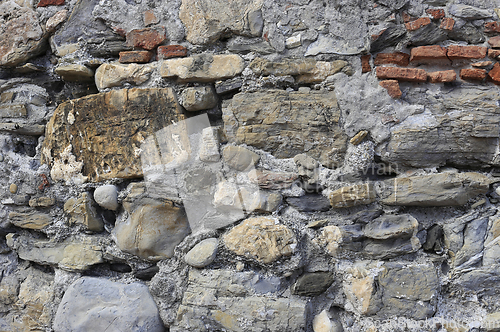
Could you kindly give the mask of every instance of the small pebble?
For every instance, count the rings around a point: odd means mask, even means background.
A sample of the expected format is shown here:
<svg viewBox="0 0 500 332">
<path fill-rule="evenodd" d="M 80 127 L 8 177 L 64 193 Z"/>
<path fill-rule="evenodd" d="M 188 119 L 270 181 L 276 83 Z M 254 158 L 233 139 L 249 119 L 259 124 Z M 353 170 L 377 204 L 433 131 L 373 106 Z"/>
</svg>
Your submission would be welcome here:
<svg viewBox="0 0 500 332">
<path fill-rule="evenodd" d="M 0 154 L 0 162 L 3 162 L 4 160 L 4 156 Z"/>
<path fill-rule="evenodd" d="M 13 194 L 17 193 L 18 187 L 16 184 L 11 184 L 9 188 L 10 192 Z"/>
<path fill-rule="evenodd" d="M 185 258 L 185 262 L 190 265 L 197 268 L 202 268 L 208 265 L 214 261 L 216 255 L 218 242 L 217 238 L 210 238 L 202 241 L 195 246 L 186 254 Z"/>
</svg>

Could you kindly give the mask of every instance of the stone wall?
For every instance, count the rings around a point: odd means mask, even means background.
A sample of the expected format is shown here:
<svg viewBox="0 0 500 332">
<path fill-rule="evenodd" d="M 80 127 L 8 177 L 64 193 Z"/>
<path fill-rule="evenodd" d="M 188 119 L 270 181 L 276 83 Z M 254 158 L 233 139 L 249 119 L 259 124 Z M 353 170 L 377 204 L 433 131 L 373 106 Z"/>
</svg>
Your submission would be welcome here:
<svg viewBox="0 0 500 332">
<path fill-rule="evenodd" d="M 0 331 L 227 331 L 250 332 L 431 331 L 435 332 L 500 331 L 500 90 L 500 1 L 492 0 L 288 0 L 171 0 L 0 0 Z"/>
</svg>

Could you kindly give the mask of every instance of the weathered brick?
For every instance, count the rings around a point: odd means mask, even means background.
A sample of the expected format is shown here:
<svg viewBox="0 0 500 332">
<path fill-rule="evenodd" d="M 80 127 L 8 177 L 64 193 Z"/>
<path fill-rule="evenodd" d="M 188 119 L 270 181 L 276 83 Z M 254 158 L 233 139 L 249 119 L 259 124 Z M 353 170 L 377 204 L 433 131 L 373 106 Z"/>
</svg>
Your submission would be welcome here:
<svg viewBox="0 0 500 332">
<path fill-rule="evenodd" d="M 484 32 L 487 33 L 500 33 L 500 22 L 496 21 L 492 21 L 494 22 L 489 22 L 485 23 Z"/>
<path fill-rule="evenodd" d="M 455 23 L 455 20 L 452 18 L 443 18 L 441 22 L 440 27 L 442 29 L 452 31 Z"/>
<path fill-rule="evenodd" d="M 361 56 L 362 72 L 362 73 L 371 72 L 371 66 L 369 60 L 370 62 L 371 55 L 369 54 L 367 55 L 365 55 Z"/>
<path fill-rule="evenodd" d="M 381 79 L 395 79 L 399 81 L 425 82 L 427 79 L 427 74 L 425 70 L 421 69 L 409 68 L 387 67 L 377 67 L 376 70 L 377 77 Z"/>
<path fill-rule="evenodd" d="M 500 48 L 500 36 L 495 36 L 497 37 L 492 37 L 488 39 L 488 42 L 492 48 Z"/>
<path fill-rule="evenodd" d="M 156 16 L 153 10 L 148 10 L 144 12 L 143 20 L 144 18 L 144 25 L 147 26 L 148 26 L 159 23 L 160 19 Z"/>
<path fill-rule="evenodd" d="M 500 57 L 500 50 L 496 50 L 490 49 L 488 51 L 488 56 L 491 58 L 496 59 L 499 55 Z"/>
<path fill-rule="evenodd" d="M 456 80 L 456 72 L 453 70 L 448 70 L 444 71 L 440 71 L 432 72 L 428 73 L 428 76 L 429 82 L 433 83 L 437 83 L 452 82 Z"/>
<path fill-rule="evenodd" d="M 488 74 L 489 79 L 493 81 L 495 84 L 500 85 L 500 63 L 495 63 L 495 64 Z"/>
<path fill-rule="evenodd" d="M 427 14 L 431 15 L 433 19 L 440 19 L 445 17 L 445 11 L 442 9 L 427 9 L 426 12 Z"/>
<path fill-rule="evenodd" d="M 168 45 L 164 46 L 159 46 L 158 49 L 158 58 L 161 59 L 166 59 L 179 57 L 183 57 L 187 56 L 188 51 L 187 48 L 181 45 Z"/>
<path fill-rule="evenodd" d="M 406 12 L 404 12 L 403 11 L 402 16 L 404 23 L 408 23 L 409 22 L 414 21 L 418 18 L 413 17 Z"/>
<path fill-rule="evenodd" d="M 467 68 L 469 69 L 461 69 L 460 72 L 460 78 L 464 80 L 468 80 L 481 81 L 485 79 L 487 75 L 487 71 L 483 69 L 473 69 Z"/>
<path fill-rule="evenodd" d="M 411 54 L 410 61 L 429 60 L 434 60 L 447 59 L 447 49 L 443 47 L 436 45 L 430 46 L 424 46 L 416 47 L 411 49 Z"/>
<path fill-rule="evenodd" d="M 402 95 L 402 93 L 399 86 L 399 82 L 396 80 L 384 80 L 380 82 L 379 81 L 379 85 L 386 89 L 388 93 L 391 97 L 395 99 L 399 99 Z"/>
<path fill-rule="evenodd" d="M 42 0 L 38 3 L 37 7 L 44 7 L 53 5 L 60 6 L 58 5 L 63 5 L 65 4 L 65 0 Z"/>
<path fill-rule="evenodd" d="M 156 28 L 135 29 L 126 34 L 126 38 L 127 42 L 127 46 L 132 46 L 138 48 L 142 48 L 148 50 L 152 50 L 165 41 L 166 41 L 166 34 L 165 27 L 159 27 Z"/>
<path fill-rule="evenodd" d="M 374 62 L 375 65 L 391 64 L 395 64 L 401 66 L 407 66 L 409 63 L 410 55 L 406 53 L 400 52 L 395 52 L 393 53 L 380 53 L 375 57 Z"/>
<path fill-rule="evenodd" d="M 146 63 L 150 61 L 153 57 L 154 53 L 150 51 L 125 51 L 119 53 L 119 62 L 122 63 Z"/>
<path fill-rule="evenodd" d="M 451 59 L 481 59 L 486 57 L 487 51 L 487 47 L 473 46 L 467 46 L 449 45 L 447 55 Z"/>
<path fill-rule="evenodd" d="M 421 17 L 416 20 L 406 23 L 405 24 L 407 30 L 412 31 L 416 30 L 431 23 L 431 21 L 429 17 Z"/>
</svg>

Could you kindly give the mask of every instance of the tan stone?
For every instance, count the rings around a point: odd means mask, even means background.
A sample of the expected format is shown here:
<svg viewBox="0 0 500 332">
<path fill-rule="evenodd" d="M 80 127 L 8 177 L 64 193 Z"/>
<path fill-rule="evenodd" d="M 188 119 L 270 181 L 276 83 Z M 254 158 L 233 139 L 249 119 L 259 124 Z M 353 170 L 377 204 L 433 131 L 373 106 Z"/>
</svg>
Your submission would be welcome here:
<svg viewBox="0 0 500 332">
<path fill-rule="evenodd" d="M 0 31 L 2 31 L 2 36 L 0 39 L 0 67 L 15 66 L 42 52 L 45 42 L 42 29 L 39 23 L 36 12 L 32 8 L 19 6 L 12 1 L 3 1 L 0 5 Z"/>
<path fill-rule="evenodd" d="M 94 71 L 91 69 L 83 65 L 72 64 L 66 65 L 59 66 L 55 69 L 55 73 L 59 75 L 63 80 L 73 82 L 81 82 L 92 81 L 94 77 Z"/>
<path fill-rule="evenodd" d="M 52 167 L 51 176 L 54 181 L 80 178 L 80 182 L 87 178 L 93 181 L 100 181 L 113 178 L 134 178 L 143 176 L 140 155 L 140 148 L 142 143 L 148 136 L 165 127 L 185 118 L 180 107 L 177 103 L 173 91 L 169 88 L 164 89 L 134 89 L 114 90 L 109 92 L 92 95 L 60 104 L 48 124 L 46 137 L 42 149 L 42 162 L 48 164 Z"/>
<path fill-rule="evenodd" d="M 69 11 L 66 9 L 59 11 L 47 20 L 46 25 L 46 30 L 49 32 L 54 32 L 60 24 L 64 22 L 67 19 Z"/>
<path fill-rule="evenodd" d="M 249 178 L 253 183 L 258 184 L 260 188 L 269 189 L 284 189 L 289 188 L 298 177 L 298 175 L 294 173 L 288 172 L 275 172 L 266 170 L 262 170 L 251 170 L 249 173 Z"/>
<path fill-rule="evenodd" d="M 189 81 L 210 82 L 233 77 L 240 74 L 245 68 L 244 60 L 240 56 L 235 54 L 223 55 L 216 55 L 205 54 L 184 58 L 170 59 L 160 62 L 160 75 L 165 78 L 172 78 L 176 77 L 181 81 Z"/>
<path fill-rule="evenodd" d="M 308 73 L 300 75 L 296 78 L 297 83 L 303 83 L 307 84 L 314 83 L 318 83 L 324 81 L 327 77 L 335 74 L 343 70 L 348 66 L 348 62 L 343 60 L 335 60 L 337 61 L 328 62 L 320 61 L 316 62 L 315 68 Z"/>
<path fill-rule="evenodd" d="M 47 214 L 43 213 L 39 213 L 36 211 L 32 211 L 28 212 L 9 212 L 9 218 L 10 222 L 16 226 L 23 228 L 39 230 L 44 228 L 52 223 L 52 218 Z"/>
<path fill-rule="evenodd" d="M 0 106 L 0 118 L 26 118 L 28 114 L 26 106 L 23 104 L 12 104 L 8 105 L 4 105 Z"/>
<path fill-rule="evenodd" d="M 262 263 L 271 263 L 282 257 L 291 256 L 295 250 L 297 243 L 294 233 L 288 227 L 278 224 L 273 218 L 265 217 L 248 218 L 239 225 L 232 229 L 223 236 L 224 243 L 227 248 L 239 255 L 254 259 Z"/>
<path fill-rule="evenodd" d="M 372 183 L 365 183 L 341 188 L 330 193 L 329 197 L 332 207 L 337 208 L 350 207 L 358 205 L 368 204 L 374 202 L 376 199 L 376 194 Z"/>
<path fill-rule="evenodd" d="M 183 0 L 180 9 L 179 16 L 181 20 L 186 27 L 187 32 L 186 39 L 193 44 L 207 44 L 215 41 L 222 37 L 234 34 L 249 36 L 258 36 L 261 34 L 263 22 L 260 10 L 263 1 L 241 0 L 233 1 L 229 4 L 223 0 Z"/>
<path fill-rule="evenodd" d="M 29 206 L 32 207 L 41 207 L 43 208 L 53 206 L 56 202 L 55 198 L 47 197 L 38 197 L 29 200 Z"/>
<path fill-rule="evenodd" d="M 291 158 L 300 153 L 304 153 L 318 160 L 324 165 L 330 166 L 342 164 L 347 144 L 347 137 L 339 126 L 340 114 L 335 93 L 326 91 L 316 92 L 289 92 L 281 90 L 269 90 L 264 92 L 242 93 L 235 95 L 231 101 L 223 106 L 223 113 L 224 127 L 228 140 L 237 144 L 247 144 L 271 152 L 276 158 Z"/>
<path fill-rule="evenodd" d="M 240 171 L 244 171 L 252 168 L 257 164 L 260 159 L 260 156 L 247 148 L 236 146 L 229 145 L 224 148 L 222 152 L 223 156 L 223 161 L 232 168 Z"/>
<path fill-rule="evenodd" d="M 126 83 L 137 85 L 140 85 L 148 80 L 153 70 L 152 66 L 148 64 L 140 65 L 142 64 L 129 64 L 111 63 L 107 63 L 100 66 L 95 73 L 95 82 L 98 89 L 100 90 L 113 87 L 118 87 L 122 86 Z"/>
<path fill-rule="evenodd" d="M 87 230 L 98 232 L 102 231 L 104 227 L 103 221 L 99 218 L 96 211 L 92 205 L 92 201 L 88 193 L 82 193 L 78 199 L 72 198 L 68 199 L 64 205 L 64 211 L 70 215 L 69 223 L 70 225 L 77 224 L 83 225 Z"/>
<path fill-rule="evenodd" d="M 170 201 L 159 201 L 148 198 L 141 198 L 133 203 L 123 204 L 129 214 L 128 219 L 117 222 L 113 232 L 118 246 L 121 250 L 149 260 L 158 260 L 172 257 L 176 246 L 181 242 L 190 231 L 189 224 L 184 209 L 176 206 Z M 132 197 L 128 199 L 134 201 Z"/>
<path fill-rule="evenodd" d="M 338 255 L 340 246 L 343 242 L 343 237 L 341 229 L 337 226 L 329 225 L 331 226 L 326 226 L 322 228 L 320 235 L 314 240 L 319 246 L 324 247 L 329 254 L 334 257 Z"/>
</svg>

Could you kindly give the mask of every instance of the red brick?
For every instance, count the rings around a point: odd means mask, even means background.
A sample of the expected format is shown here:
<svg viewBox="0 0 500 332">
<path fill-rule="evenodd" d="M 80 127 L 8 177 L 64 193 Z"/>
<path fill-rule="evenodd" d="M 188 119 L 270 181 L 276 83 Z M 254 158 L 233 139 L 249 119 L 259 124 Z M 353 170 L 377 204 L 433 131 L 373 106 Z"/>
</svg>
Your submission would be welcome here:
<svg viewBox="0 0 500 332">
<path fill-rule="evenodd" d="M 406 23 L 405 24 L 407 30 L 412 31 L 416 30 L 431 23 L 431 21 L 429 17 L 420 17 L 422 18 L 418 18 L 417 20 Z"/>
<path fill-rule="evenodd" d="M 166 41 L 166 32 L 164 27 L 155 28 L 135 29 L 126 34 L 127 45 L 148 50 L 152 50 L 165 41 Z"/>
<path fill-rule="evenodd" d="M 495 63 L 495 64 L 488 74 L 489 79 L 493 81 L 495 84 L 500 85 L 500 63 Z"/>
<path fill-rule="evenodd" d="M 178 57 L 183 57 L 187 56 L 188 51 L 186 47 L 179 45 L 168 45 L 164 46 L 159 46 L 158 49 L 158 58 L 161 59 L 166 59 Z"/>
<path fill-rule="evenodd" d="M 440 27 L 442 29 L 449 30 L 449 31 L 453 30 L 454 24 L 455 24 L 455 20 L 452 18 L 443 18 L 441 22 Z"/>
<path fill-rule="evenodd" d="M 376 73 L 377 77 L 381 79 L 395 79 L 401 81 L 423 82 L 427 81 L 427 74 L 425 70 L 421 69 L 409 68 L 387 67 L 376 67 Z"/>
<path fill-rule="evenodd" d="M 500 33 L 500 22 L 496 21 L 491 22 L 485 23 L 484 33 Z"/>
<path fill-rule="evenodd" d="M 403 11 L 402 16 L 404 23 L 408 23 L 409 22 L 414 21 L 418 18 L 413 17 L 406 12 L 404 12 Z"/>
<path fill-rule="evenodd" d="M 143 16 L 145 26 L 148 26 L 159 23 L 160 20 L 159 19 L 155 14 L 153 10 L 148 10 L 144 12 L 144 18 Z"/>
<path fill-rule="evenodd" d="M 433 59 L 438 60 L 443 59 L 447 59 L 447 49 L 443 47 L 436 45 L 430 46 L 424 46 L 416 47 L 411 49 L 411 54 L 410 61 L 426 60 Z"/>
<path fill-rule="evenodd" d="M 367 55 L 365 55 L 361 56 L 362 72 L 362 73 L 371 72 L 371 66 L 369 60 L 370 62 L 371 55 L 369 54 Z"/>
<path fill-rule="evenodd" d="M 391 97 L 395 99 L 399 99 L 402 95 L 402 93 L 399 86 L 399 82 L 396 80 L 385 80 L 380 82 L 379 81 L 379 85 L 386 89 L 388 93 Z"/>
<path fill-rule="evenodd" d="M 487 67 L 491 65 L 492 65 L 492 61 L 481 61 L 483 62 L 472 63 L 471 66 L 476 67 L 482 68 Z"/>
<path fill-rule="evenodd" d="M 427 8 L 426 13 L 432 16 L 434 20 L 435 19 L 440 19 L 445 17 L 445 11 L 442 9 L 428 9 Z"/>
<path fill-rule="evenodd" d="M 434 83 L 452 82 L 456 80 L 456 72 L 453 70 L 448 70 L 446 71 L 440 71 L 432 72 L 428 73 L 428 76 L 429 82 Z"/>
<path fill-rule="evenodd" d="M 392 53 L 378 53 L 374 60 L 374 64 L 377 65 L 390 64 L 394 64 L 402 66 L 406 66 L 410 63 L 409 62 L 410 55 L 406 53 L 400 52 L 396 52 Z"/>
<path fill-rule="evenodd" d="M 467 46 L 449 45 L 447 55 L 451 59 L 481 59 L 486 57 L 487 51 L 487 47 L 473 46 Z"/>
<path fill-rule="evenodd" d="M 483 69 L 461 69 L 460 72 L 460 78 L 464 80 L 468 80 L 481 81 L 485 79 L 487 75 L 487 71 Z"/>
<path fill-rule="evenodd" d="M 44 7 L 52 5 L 57 5 L 55 6 L 63 5 L 65 4 L 65 0 L 42 0 L 38 3 L 37 7 Z"/>
<path fill-rule="evenodd" d="M 119 62 L 122 63 L 146 63 L 150 61 L 153 57 L 154 53 L 150 51 L 125 51 L 119 53 Z"/>
<path fill-rule="evenodd" d="M 488 42 L 492 48 L 500 48 L 500 36 L 496 36 L 488 39 Z"/>
<path fill-rule="evenodd" d="M 496 50 L 490 49 L 488 51 L 488 56 L 491 58 L 496 59 L 499 55 L 500 57 L 500 50 Z"/>
</svg>

